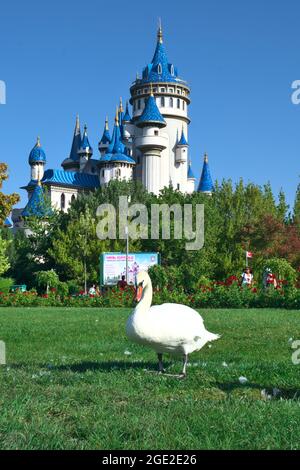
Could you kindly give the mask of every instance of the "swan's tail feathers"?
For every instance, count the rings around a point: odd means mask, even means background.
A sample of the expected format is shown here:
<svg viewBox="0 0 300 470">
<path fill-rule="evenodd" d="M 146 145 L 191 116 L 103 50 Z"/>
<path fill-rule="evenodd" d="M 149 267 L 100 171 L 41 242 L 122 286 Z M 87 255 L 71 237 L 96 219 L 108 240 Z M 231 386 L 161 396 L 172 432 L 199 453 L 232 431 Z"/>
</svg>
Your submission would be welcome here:
<svg viewBox="0 0 300 470">
<path fill-rule="evenodd" d="M 208 341 L 209 342 L 217 340 L 221 338 L 221 335 L 208 332 L 208 333 L 207 337 Z"/>
</svg>

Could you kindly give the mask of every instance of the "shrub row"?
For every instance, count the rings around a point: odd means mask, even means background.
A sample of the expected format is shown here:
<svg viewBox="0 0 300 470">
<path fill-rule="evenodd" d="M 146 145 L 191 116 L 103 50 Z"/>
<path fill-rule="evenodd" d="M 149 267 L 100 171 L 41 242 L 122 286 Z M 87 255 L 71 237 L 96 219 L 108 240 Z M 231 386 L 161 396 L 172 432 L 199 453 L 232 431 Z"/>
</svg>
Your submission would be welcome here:
<svg viewBox="0 0 300 470">
<path fill-rule="evenodd" d="M 153 304 L 159 304 L 167 302 L 184 304 L 196 308 L 273 308 L 300 309 L 300 289 L 294 287 L 288 286 L 277 289 L 271 287 L 267 289 L 247 288 L 243 288 L 236 284 L 230 285 L 215 285 L 212 287 L 203 287 L 195 293 L 191 294 L 185 292 L 179 289 L 173 290 L 165 288 L 161 290 L 155 290 L 153 297 Z M 5 307 L 51 307 L 124 307 L 132 308 L 135 304 L 134 299 L 134 291 L 133 287 L 129 287 L 124 290 L 116 288 L 109 289 L 101 295 L 97 297 L 83 296 L 64 296 L 60 295 L 54 290 L 47 295 L 40 296 L 34 291 L 25 292 L 25 293 L 18 292 L 14 294 L 0 293 L 0 306 Z"/>
</svg>

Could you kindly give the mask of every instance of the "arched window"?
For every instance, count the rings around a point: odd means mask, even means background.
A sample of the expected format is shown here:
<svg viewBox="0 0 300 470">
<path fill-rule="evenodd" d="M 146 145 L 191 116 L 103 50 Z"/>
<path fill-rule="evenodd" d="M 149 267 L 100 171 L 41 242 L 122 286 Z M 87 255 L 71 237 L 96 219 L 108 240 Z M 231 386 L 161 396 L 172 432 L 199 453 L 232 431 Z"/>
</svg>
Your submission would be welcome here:
<svg viewBox="0 0 300 470">
<path fill-rule="evenodd" d="M 165 107 L 165 97 L 161 97 L 161 107 Z"/>
<path fill-rule="evenodd" d="M 71 202 L 74 202 L 76 198 L 77 197 L 73 194 L 71 198 Z"/>
<path fill-rule="evenodd" d="M 120 169 L 116 169 L 115 176 L 116 174 L 116 178 L 120 178 L 121 176 L 121 170 Z"/>
<path fill-rule="evenodd" d="M 138 103 L 138 110 L 142 109 L 141 108 L 141 101 L 139 98 Z"/>
<path fill-rule="evenodd" d="M 162 68 L 161 64 L 158 64 L 158 74 L 162 74 Z"/>
<path fill-rule="evenodd" d="M 171 75 L 174 76 L 174 65 L 171 65 Z"/>
<path fill-rule="evenodd" d="M 102 176 L 104 179 L 105 173 L 104 168 L 102 171 Z"/>
<path fill-rule="evenodd" d="M 174 98 L 170 97 L 170 107 L 173 108 L 174 102 L 173 104 L 173 99 Z"/>
<path fill-rule="evenodd" d="M 183 110 L 185 110 L 185 102 L 183 100 Z"/>
<path fill-rule="evenodd" d="M 65 204 L 66 200 L 64 192 L 63 194 L 62 192 L 60 202 L 61 210 L 64 210 L 65 208 Z"/>
<path fill-rule="evenodd" d="M 177 102 L 177 108 L 180 109 L 180 100 L 178 97 Z"/>
</svg>

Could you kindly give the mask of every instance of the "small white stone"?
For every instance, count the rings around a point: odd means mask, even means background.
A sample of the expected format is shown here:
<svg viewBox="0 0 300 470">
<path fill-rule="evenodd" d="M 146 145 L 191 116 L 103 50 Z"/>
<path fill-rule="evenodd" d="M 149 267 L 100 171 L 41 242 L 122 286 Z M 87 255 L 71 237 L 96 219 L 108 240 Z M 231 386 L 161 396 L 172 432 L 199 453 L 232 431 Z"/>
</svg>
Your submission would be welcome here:
<svg viewBox="0 0 300 470">
<path fill-rule="evenodd" d="M 239 378 L 239 382 L 243 385 L 247 383 L 248 381 L 248 379 L 246 377 L 242 376 L 240 377 Z"/>
<path fill-rule="evenodd" d="M 224 361 L 222 364 L 223 367 L 228 367 L 228 364 Z"/>
<path fill-rule="evenodd" d="M 131 356 L 132 354 L 133 353 L 127 350 L 125 350 L 124 353 L 124 355 Z"/>
</svg>

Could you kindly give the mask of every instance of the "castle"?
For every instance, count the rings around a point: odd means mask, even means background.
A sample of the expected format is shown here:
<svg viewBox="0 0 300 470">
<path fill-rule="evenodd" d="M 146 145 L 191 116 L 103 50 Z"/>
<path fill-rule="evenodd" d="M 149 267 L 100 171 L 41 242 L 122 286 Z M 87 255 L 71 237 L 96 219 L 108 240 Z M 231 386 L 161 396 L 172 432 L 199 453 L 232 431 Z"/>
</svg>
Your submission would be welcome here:
<svg viewBox="0 0 300 470">
<path fill-rule="evenodd" d="M 66 212 L 70 204 L 80 193 L 92 191 L 114 179 L 140 180 L 148 191 L 157 194 L 165 187 L 171 186 L 184 193 L 191 193 L 196 190 L 196 179 L 193 173 L 189 156 L 188 129 L 190 122 L 188 112 L 190 101 L 190 89 L 187 83 L 178 76 L 177 68 L 168 60 L 163 40 L 163 35 L 161 25 L 158 30 L 156 47 L 152 61 L 143 70 L 141 78 L 137 77 L 130 89 L 130 98 L 124 111 L 121 99 L 116 114 L 112 135 L 110 134 L 107 117 L 105 122 L 104 131 L 98 145 L 99 155 L 95 158 L 93 149 L 89 141 L 87 127 L 81 132 L 79 117 L 77 117 L 70 155 L 62 161 L 62 169 L 46 169 L 46 156 L 39 139 L 29 155 L 30 175 L 30 182 L 24 188 L 29 193 L 27 206 L 17 214 L 23 218 L 32 214 L 42 216 L 40 201 L 43 195 L 43 188 L 47 188 L 52 206 Z M 206 154 L 198 190 L 209 195 L 213 190 L 213 185 L 208 164 L 208 159 Z"/>
</svg>

